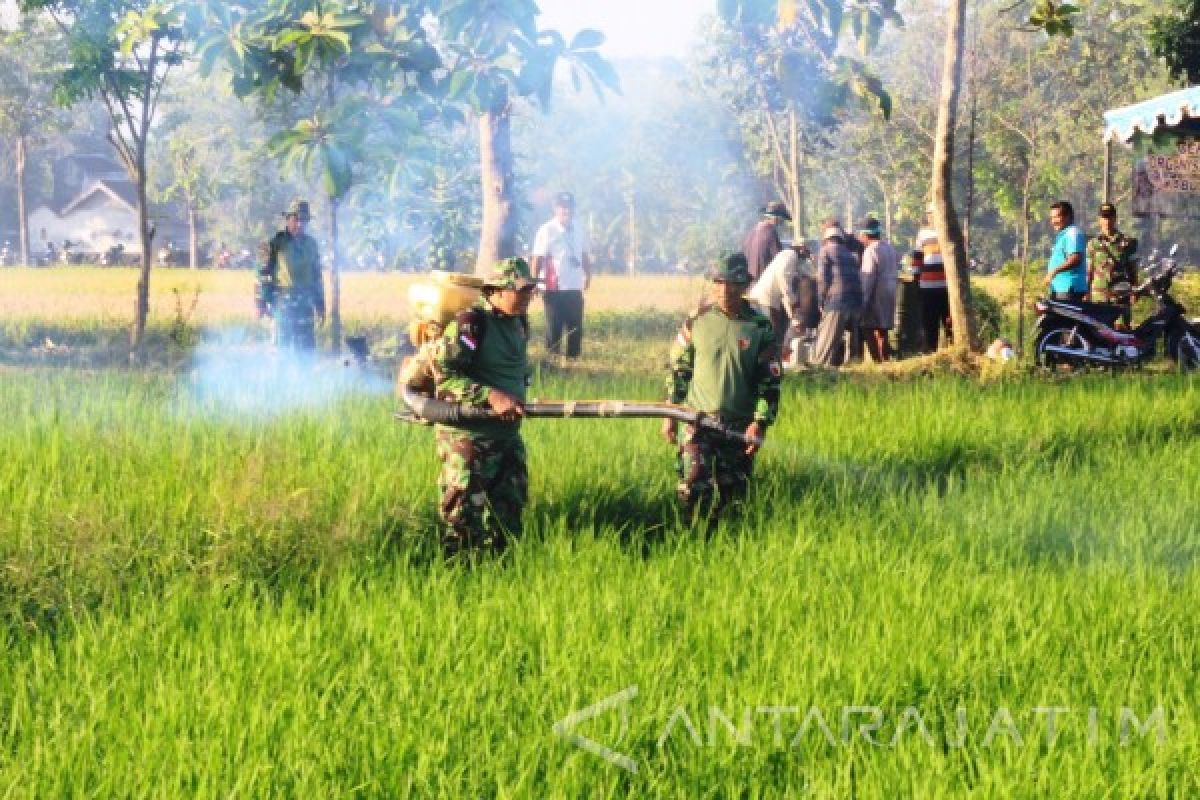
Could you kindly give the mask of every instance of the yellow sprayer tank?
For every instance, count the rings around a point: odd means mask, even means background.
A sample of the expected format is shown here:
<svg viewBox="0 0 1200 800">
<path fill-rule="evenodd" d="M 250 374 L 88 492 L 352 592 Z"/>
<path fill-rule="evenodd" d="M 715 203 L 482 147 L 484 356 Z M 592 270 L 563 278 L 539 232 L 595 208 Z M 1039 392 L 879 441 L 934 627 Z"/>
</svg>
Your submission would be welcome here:
<svg viewBox="0 0 1200 800">
<path fill-rule="evenodd" d="M 435 322 L 443 326 L 451 320 L 461 311 L 469 307 L 477 301 L 481 293 L 482 279 L 469 275 L 433 270 L 428 280 L 415 284 L 409 288 L 408 295 L 415 319 L 428 322 Z"/>
</svg>

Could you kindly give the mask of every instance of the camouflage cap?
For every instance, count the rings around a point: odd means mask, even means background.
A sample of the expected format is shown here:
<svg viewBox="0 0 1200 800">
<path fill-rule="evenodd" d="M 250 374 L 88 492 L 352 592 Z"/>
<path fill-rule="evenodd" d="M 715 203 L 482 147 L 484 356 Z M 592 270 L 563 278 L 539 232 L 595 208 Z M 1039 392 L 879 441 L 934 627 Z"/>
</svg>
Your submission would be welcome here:
<svg viewBox="0 0 1200 800">
<path fill-rule="evenodd" d="M 529 265 L 523 258 L 513 257 L 497 262 L 489 273 L 483 276 L 483 287 L 487 288 L 519 290 L 537 285 L 533 279 Z"/>
<path fill-rule="evenodd" d="M 740 252 L 725 254 L 709 269 L 707 276 L 710 281 L 721 283 L 744 284 L 750 283 L 750 275 L 746 256 Z"/>
<path fill-rule="evenodd" d="M 290 203 L 288 208 L 284 213 L 284 217 L 294 215 L 299 219 L 303 221 L 307 221 L 311 219 L 310 207 L 308 202 L 303 200 L 295 200 Z"/>
</svg>

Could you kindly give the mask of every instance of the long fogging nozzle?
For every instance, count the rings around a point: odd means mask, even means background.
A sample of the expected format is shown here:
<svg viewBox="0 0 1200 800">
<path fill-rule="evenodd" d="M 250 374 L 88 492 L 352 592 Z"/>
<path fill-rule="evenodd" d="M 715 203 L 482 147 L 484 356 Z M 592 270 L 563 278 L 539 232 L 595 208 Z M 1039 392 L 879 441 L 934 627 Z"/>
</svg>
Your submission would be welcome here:
<svg viewBox="0 0 1200 800">
<path fill-rule="evenodd" d="M 524 417 L 553 419 L 648 418 L 671 419 L 711 431 L 721 436 L 749 445 L 762 446 L 762 437 L 749 437 L 743 431 L 728 425 L 715 416 L 682 406 L 670 404 L 602 400 L 598 401 L 536 402 L 524 404 Z M 396 412 L 395 419 L 406 422 L 456 425 L 463 422 L 500 419 L 499 415 L 488 409 L 447 402 L 422 394 L 411 387 L 402 387 L 401 398 L 412 413 Z"/>
</svg>

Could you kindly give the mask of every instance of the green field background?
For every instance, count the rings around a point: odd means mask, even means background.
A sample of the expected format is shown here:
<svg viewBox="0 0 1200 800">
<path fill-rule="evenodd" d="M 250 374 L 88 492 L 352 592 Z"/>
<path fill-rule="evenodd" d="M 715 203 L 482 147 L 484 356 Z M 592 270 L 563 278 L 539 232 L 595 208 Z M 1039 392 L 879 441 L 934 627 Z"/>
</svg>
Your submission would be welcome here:
<svg viewBox="0 0 1200 800">
<path fill-rule="evenodd" d="M 1195 718 L 1200 651 L 1196 613 L 1200 397 L 1193 380 L 1170 375 L 1092 375 L 1066 381 L 1018 374 L 985 384 L 958 376 L 913 380 L 804 374 L 786 378 L 781 419 L 758 463 L 755 493 L 743 514 L 708 530 L 677 518 L 672 455 L 652 420 L 526 422 L 533 484 L 524 537 L 504 560 L 449 566 L 436 556 L 433 432 L 391 421 L 392 400 L 374 383 L 319 408 L 270 416 L 231 413 L 219 398 L 192 392 L 194 376 L 108 371 L 9 370 L 0 375 L 0 605 L 6 650 L 0 672 L 0 795 L 8 797 L 1122 797 L 1200 796 L 1200 747 Z M 539 368 L 533 392 L 543 398 L 661 398 L 657 349 L 634 371 Z M 580 724 L 575 731 L 633 759 L 636 773 L 610 763 L 553 732 L 556 720 L 633 686 L 626 731 L 616 710 Z M 875 744 L 842 732 L 844 708 L 875 705 L 885 716 Z M 756 712 L 739 742 L 712 709 L 740 724 L 745 710 L 794 705 L 778 739 L 770 717 Z M 1144 721 L 1161 708 L 1163 725 L 1121 737 L 1122 707 Z M 832 728 L 832 745 L 815 726 L 794 736 L 814 705 Z M 1041 707 L 1068 707 L 1051 745 Z M 986 737 L 999 710 L 1010 711 L 1015 729 Z M 965 742 L 952 747 L 957 708 L 970 724 Z M 929 736 L 900 721 L 905 708 L 917 709 Z M 681 708 L 697 730 L 698 741 L 677 721 Z"/>
</svg>

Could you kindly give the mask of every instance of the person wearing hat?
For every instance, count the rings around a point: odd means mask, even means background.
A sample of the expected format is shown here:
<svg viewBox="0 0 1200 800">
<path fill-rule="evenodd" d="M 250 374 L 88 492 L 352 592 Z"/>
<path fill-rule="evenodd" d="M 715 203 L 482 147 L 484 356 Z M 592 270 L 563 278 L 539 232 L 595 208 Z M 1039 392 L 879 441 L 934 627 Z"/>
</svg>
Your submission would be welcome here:
<svg viewBox="0 0 1200 800">
<path fill-rule="evenodd" d="M 707 275 L 710 281 L 709 299 L 686 317 L 670 351 L 671 366 L 667 381 L 668 401 L 716 416 L 727 425 L 746 432 L 747 436 L 761 441 L 778 414 L 782 370 L 777 343 L 770 320 L 755 309 L 742 297 L 750 281 L 746 258 L 741 252 L 722 256 Z M 758 445 L 748 445 L 687 424 L 681 435 L 674 420 L 664 420 L 662 435 L 678 448 L 678 498 L 687 514 L 698 510 L 716 512 L 743 499 L 748 490 Z"/>
<path fill-rule="evenodd" d="M 810 364 L 836 367 L 845 362 L 845 333 L 857 326 L 863 303 L 862 284 L 858 259 L 845 244 L 846 236 L 838 221 L 830 219 L 823 224 L 822 243 L 816 264 L 818 301 L 822 314 L 810 356 Z"/>
<path fill-rule="evenodd" d="M 811 254 L 805 244 L 801 241 L 784 248 L 767 266 L 762 274 L 745 295 L 747 300 L 770 319 L 777 342 L 782 352 L 786 352 L 786 341 L 790 328 L 798 335 L 803 335 L 816 324 L 808 320 L 804 300 L 815 296 L 815 277 L 811 263 Z M 803 293 L 804 279 L 807 279 L 808 298 Z"/>
<path fill-rule="evenodd" d="M 1131 326 L 1132 317 L 1131 300 L 1129 296 L 1119 297 L 1113 294 L 1112 286 L 1127 281 L 1131 286 L 1137 283 L 1137 272 L 1134 258 L 1139 242 L 1118 230 L 1117 211 L 1114 205 L 1106 202 L 1099 207 L 1098 221 L 1100 232 L 1089 241 L 1086 254 L 1090 299 L 1094 302 L 1112 303 L 1123 307 L 1121 319 L 1127 328 Z"/>
<path fill-rule="evenodd" d="M 877 363 L 891 359 L 889 333 L 895 323 L 899 257 L 894 247 L 884 239 L 880 222 L 871 216 L 858 222 L 857 235 L 864 249 L 861 258 L 861 276 L 863 299 L 863 308 L 859 324 L 865 346 L 872 359 Z"/>
<path fill-rule="evenodd" d="M 918 279 L 924 347 L 926 353 L 936 352 L 939 346 L 939 331 L 947 343 L 953 341 L 949 302 L 949 295 L 944 264 L 934 217 L 935 208 L 931 203 L 926 210 L 925 223 L 917 234 L 915 249 L 923 252 L 920 275 Z"/>
<path fill-rule="evenodd" d="M 527 500 L 528 478 L 526 451 L 519 431 L 529 378 L 527 347 L 529 337 L 528 308 L 537 286 L 525 259 L 511 258 L 498 262 L 483 280 L 482 296 L 474 306 L 459 313 L 433 344 L 431 359 L 437 380 L 436 391 L 438 399 L 490 409 L 496 418 L 436 427 L 437 454 L 441 463 L 439 515 L 444 524 L 443 545 L 447 557 L 484 547 L 496 552 L 504 551 L 510 538 L 520 535 L 522 513 Z"/>
<path fill-rule="evenodd" d="M 260 261 L 256 306 L 260 316 L 272 316 L 274 323 L 274 341 L 277 347 L 311 353 L 316 347 L 314 317 L 324 322 L 326 310 L 324 290 L 317 242 L 304 231 L 311 218 L 307 201 L 295 200 L 284 213 L 285 229 L 278 232 L 259 249 Z"/>
<path fill-rule="evenodd" d="M 536 233 L 532 253 L 533 277 L 544 286 L 543 301 L 546 319 L 546 349 L 553 354 L 562 354 L 564 338 L 566 358 L 577 358 L 581 355 L 584 312 L 584 292 L 590 286 L 591 264 L 587 236 L 580 226 L 574 224 L 575 200 L 570 192 L 561 192 L 555 197 L 553 217 L 541 226 Z"/>
<path fill-rule="evenodd" d="M 751 282 L 757 281 L 771 261 L 784 249 L 778 231 L 778 226 L 781 221 L 791 221 L 792 217 L 784 204 L 779 201 L 771 201 L 761 211 L 761 219 L 744 238 L 742 251 L 746 256 Z"/>
</svg>

